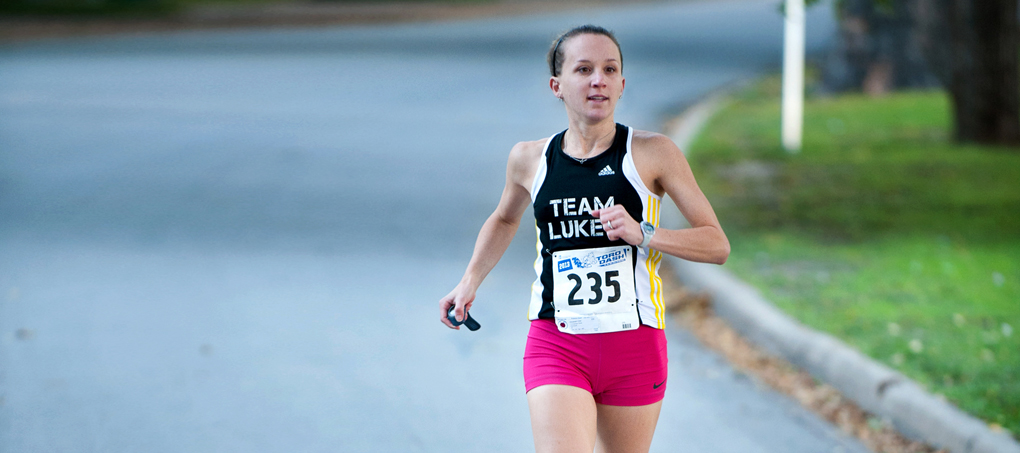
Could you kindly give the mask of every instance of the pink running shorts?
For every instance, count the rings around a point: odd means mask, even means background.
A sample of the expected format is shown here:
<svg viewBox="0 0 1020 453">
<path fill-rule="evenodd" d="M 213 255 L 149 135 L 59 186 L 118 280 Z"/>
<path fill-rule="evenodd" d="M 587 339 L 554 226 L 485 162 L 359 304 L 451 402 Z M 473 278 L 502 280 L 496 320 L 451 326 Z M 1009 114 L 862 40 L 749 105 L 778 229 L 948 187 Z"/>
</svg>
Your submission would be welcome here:
<svg viewBox="0 0 1020 453">
<path fill-rule="evenodd" d="M 523 363 L 526 392 L 543 385 L 555 384 L 568 385 L 581 388 L 592 393 L 595 403 L 618 406 L 640 406 L 654 403 L 663 399 L 666 386 L 667 372 L 667 344 L 664 331 L 644 325 L 635 330 L 607 333 L 574 335 L 560 332 L 551 319 L 538 319 L 531 322 Z"/>
</svg>

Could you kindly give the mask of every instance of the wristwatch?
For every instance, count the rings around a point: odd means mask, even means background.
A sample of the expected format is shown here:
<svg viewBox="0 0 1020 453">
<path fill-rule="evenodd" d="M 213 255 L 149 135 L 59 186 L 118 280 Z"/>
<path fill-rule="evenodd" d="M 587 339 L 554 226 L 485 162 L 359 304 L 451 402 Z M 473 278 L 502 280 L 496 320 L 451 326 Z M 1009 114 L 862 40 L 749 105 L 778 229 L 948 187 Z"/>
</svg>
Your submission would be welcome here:
<svg viewBox="0 0 1020 453">
<path fill-rule="evenodd" d="M 641 248 L 646 248 L 650 242 L 655 232 L 656 227 L 650 223 L 646 221 L 642 221 L 640 224 L 643 237 L 642 241 L 640 245 Z"/>
</svg>

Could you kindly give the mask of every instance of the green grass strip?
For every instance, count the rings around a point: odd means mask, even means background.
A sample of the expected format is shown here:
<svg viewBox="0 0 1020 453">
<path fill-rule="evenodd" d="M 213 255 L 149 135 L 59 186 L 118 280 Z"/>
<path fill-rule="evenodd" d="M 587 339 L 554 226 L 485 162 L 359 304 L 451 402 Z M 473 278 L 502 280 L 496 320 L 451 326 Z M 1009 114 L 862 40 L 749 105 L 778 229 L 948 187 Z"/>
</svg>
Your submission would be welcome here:
<svg viewBox="0 0 1020 453">
<path fill-rule="evenodd" d="M 909 92 L 874 98 L 857 95 L 809 98 L 805 106 L 804 149 L 791 155 L 780 148 L 779 80 L 772 77 L 734 96 L 734 102 L 712 119 L 687 153 L 701 186 L 713 204 L 734 248 L 727 266 L 741 278 L 761 289 L 778 307 L 808 325 L 833 334 L 864 353 L 895 368 L 969 412 L 1013 433 L 1020 433 L 1020 331 L 1020 273 L 1020 150 L 950 144 L 949 103 L 941 92 Z"/>
</svg>

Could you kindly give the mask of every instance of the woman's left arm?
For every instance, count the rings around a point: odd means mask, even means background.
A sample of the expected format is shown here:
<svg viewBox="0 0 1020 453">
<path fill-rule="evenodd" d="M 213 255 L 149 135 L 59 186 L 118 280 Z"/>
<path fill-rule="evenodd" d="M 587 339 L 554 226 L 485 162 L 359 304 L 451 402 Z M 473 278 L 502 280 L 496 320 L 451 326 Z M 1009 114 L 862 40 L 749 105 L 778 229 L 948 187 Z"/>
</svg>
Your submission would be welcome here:
<svg viewBox="0 0 1020 453">
<path fill-rule="evenodd" d="M 677 230 L 662 228 L 657 228 L 648 247 L 690 261 L 723 264 L 729 256 L 730 245 L 709 202 L 697 184 L 688 162 L 682 152 L 669 138 L 659 134 L 636 132 L 632 146 L 636 168 L 649 189 L 660 195 L 664 192 L 674 201 L 691 227 Z M 616 228 L 606 231 L 611 240 L 622 239 L 632 245 L 639 245 L 643 238 L 639 223 L 628 215 L 621 205 L 592 213 L 600 219 L 604 227 L 611 220 Z"/>
</svg>

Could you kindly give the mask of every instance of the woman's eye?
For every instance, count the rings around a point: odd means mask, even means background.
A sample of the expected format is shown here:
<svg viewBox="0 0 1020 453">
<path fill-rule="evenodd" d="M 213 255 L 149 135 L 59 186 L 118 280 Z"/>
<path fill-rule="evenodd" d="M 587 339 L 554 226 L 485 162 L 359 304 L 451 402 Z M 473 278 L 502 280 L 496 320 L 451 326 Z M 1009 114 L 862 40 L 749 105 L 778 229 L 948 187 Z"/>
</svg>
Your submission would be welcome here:
<svg viewBox="0 0 1020 453">
<path fill-rule="evenodd" d="M 578 72 L 580 72 L 586 74 L 592 71 L 591 70 L 591 69 L 587 67 L 580 67 L 579 69 L 578 67 Z"/>
<path fill-rule="evenodd" d="M 610 73 L 614 73 L 616 72 L 616 68 L 614 67 L 607 67 L 605 70 L 605 72 Z"/>
</svg>

